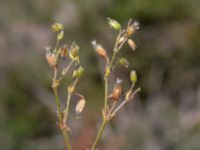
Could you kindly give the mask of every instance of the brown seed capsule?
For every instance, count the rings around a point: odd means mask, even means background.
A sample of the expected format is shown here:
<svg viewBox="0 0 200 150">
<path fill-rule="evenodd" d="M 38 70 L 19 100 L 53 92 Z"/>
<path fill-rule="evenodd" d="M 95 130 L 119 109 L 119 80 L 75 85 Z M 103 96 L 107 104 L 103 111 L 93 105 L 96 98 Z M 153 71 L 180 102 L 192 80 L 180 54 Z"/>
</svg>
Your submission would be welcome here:
<svg viewBox="0 0 200 150">
<path fill-rule="evenodd" d="M 60 51 L 60 56 L 63 58 L 67 57 L 68 53 L 68 46 L 67 45 L 63 45 Z"/>
<path fill-rule="evenodd" d="M 122 89 L 121 84 L 122 80 L 118 79 L 117 78 L 117 82 L 113 89 L 112 93 L 109 95 L 109 97 L 111 100 L 118 101 L 122 93 Z"/>
<path fill-rule="evenodd" d="M 79 114 L 82 112 L 85 106 L 85 99 L 83 98 L 81 98 L 78 102 L 75 109 L 76 113 Z"/>
<path fill-rule="evenodd" d="M 96 40 L 95 40 L 91 42 L 94 48 L 98 55 L 104 58 L 106 58 L 108 55 L 106 51 L 101 45 L 96 43 Z"/>
<path fill-rule="evenodd" d="M 128 36 L 131 36 L 135 31 L 139 29 L 139 24 L 136 20 L 135 22 L 128 26 L 126 31 Z"/>
<path fill-rule="evenodd" d="M 136 45 L 134 41 L 130 39 L 128 39 L 128 42 L 129 46 L 133 49 L 131 50 L 135 50 L 136 49 Z"/>
<path fill-rule="evenodd" d="M 48 54 L 46 54 L 46 57 L 47 61 L 52 68 L 55 68 L 57 65 L 56 55 L 52 53 Z"/>
</svg>

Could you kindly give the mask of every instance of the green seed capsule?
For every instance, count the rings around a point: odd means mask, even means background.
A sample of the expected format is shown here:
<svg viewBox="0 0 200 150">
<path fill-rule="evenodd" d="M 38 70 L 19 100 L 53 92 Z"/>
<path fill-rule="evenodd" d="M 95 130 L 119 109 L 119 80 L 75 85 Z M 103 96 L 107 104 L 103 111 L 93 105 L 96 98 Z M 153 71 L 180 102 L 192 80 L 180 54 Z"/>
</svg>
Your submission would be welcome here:
<svg viewBox="0 0 200 150">
<path fill-rule="evenodd" d="M 121 25 L 115 20 L 108 18 L 107 21 L 108 19 L 108 23 L 110 27 L 118 31 L 119 30 L 121 29 Z"/>
<path fill-rule="evenodd" d="M 130 74 L 130 79 L 133 84 L 137 82 L 137 76 L 135 71 L 133 69 Z"/>
<path fill-rule="evenodd" d="M 73 78 L 76 78 L 74 77 L 79 78 L 83 75 L 84 70 L 81 66 L 73 72 Z"/>
</svg>

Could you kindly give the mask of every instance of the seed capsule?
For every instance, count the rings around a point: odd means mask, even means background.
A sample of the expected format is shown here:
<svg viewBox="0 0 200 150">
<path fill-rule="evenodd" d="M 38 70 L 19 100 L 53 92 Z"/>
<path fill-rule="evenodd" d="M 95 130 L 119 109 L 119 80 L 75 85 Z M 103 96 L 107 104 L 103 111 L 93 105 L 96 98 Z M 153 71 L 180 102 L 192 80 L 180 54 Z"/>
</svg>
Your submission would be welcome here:
<svg viewBox="0 0 200 150">
<path fill-rule="evenodd" d="M 83 98 L 81 98 L 78 102 L 75 109 L 76 113 L 77 114 L 83 113 L 82 112 L 85 106 L 85 99 Z"/>
<path fill-rule="evenodd" d="M 73 58 L 76 58 L 78 56 L 79 50 L 80 49 L 78 45 L 76 43 L 72 43 L 71 48 L 71 54 Z"/>
<path fill-rule="evenodd" d="M 80 66 L 78 69 L 74 70 L 73 74 L 73 78 L 76 77 L 76 78 L 80 78 L 83 74 L 84 70 L 83 67 Z"/>
<path fill-rule="evenodd" d="M 47 47 L 45 48 L 46 52 L 46 58 L 49 65 L 53 68 L 55 68 L 57 65 L 56 55 L 50 51 L 50 47 Z"/>
<path fill-rule="evenodd" d="M 91 42 L 94 48 L 98 55 L 104 58 L 106 58 L 108 55 L 106 51 L 101 45 L 96 43 L 96 40 L 94 40 Z"/>
<path fill-rule="evenodd" d="M 117 79 L 116 84 L 114 87 L 112 92 L 109 96 L 110 99 L 116 101 L 118 101 L 122 93 L 122 88 L 121 84 L 122 80 L 121 79 Z"/>
<path fill-rule="evenodd" d="M 109 26 L 115 30 L 117 30 L 117 31 L 121 29 L 121 25 L 115 20 L 109 18 L 107 19 L 108 21 Z"/>
<path fill-rule="evenodd" d="M 133 69 L 130 74 L 130 79 L 133 84 L 135 84 L 137 81 L 137 76 L 135 71 Z"/>
<path fill-rule="evenodd" d="M 60 51 L 60 56 L 63 58 L 67 57 L 68 53 L 68 46 L 67 45 L 63 45 Z"/>
<path fill-rule="evenodd" d="M 128 43 L 132 50 L 134 51 L 136 49 L 136 45 L 134 41 L 130 39 L 128 39 Z"/>
<path fill-rule="evenodd" d="M 129 64 L 128 60 L 125 58 L 121 58 L 119 61 L 120 64 L 124 66 L 126 67 L 124 68 L 128 68 Z"/>
<path fill-rule="evenodd" d="M 126 31 L 128 36 L 131 36 L 135 31 L 139 29 L 139 24 L 136 20 L 135 22 L 128 26 Z"/>
</svg>

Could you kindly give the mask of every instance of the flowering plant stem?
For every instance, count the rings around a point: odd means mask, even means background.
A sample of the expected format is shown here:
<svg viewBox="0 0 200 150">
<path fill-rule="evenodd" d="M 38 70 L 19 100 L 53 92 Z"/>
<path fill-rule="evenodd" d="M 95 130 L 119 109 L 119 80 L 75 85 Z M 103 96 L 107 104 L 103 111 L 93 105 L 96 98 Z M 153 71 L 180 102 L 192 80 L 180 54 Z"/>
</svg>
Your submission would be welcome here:
<svg viewBox="0 0 200 150">
<path fill-rule="evenodd" d="M 67 150 L 71 150 L 71 146 L 69 140 L 69 136 L 66 130 L 66 128 L 63 128 L 63 119 L 61 110 L 60 105 L 59 97 L 58 95 L 58 91 L 57 87 L 53 87 L 54 97 L 55 95 L 55 101 L 57 109 L 59 122 L 59 126 L 64 138 L 64 140 Z M 53 82 L 55 82 L 57 77 L 57 66 L 54 70 L 54 73 Z"/>
<path fill-rule="evenodd" d="M 91 150 L 95 150 L 95 148 L 103 133 L 104 129 L 106 125 L 109 120 L 108 118 L 107 120 L 107 118 L 103 116 L 103 120 L 102 122 L 96 138 L 91 149 Z M 107 109 L 109 109 L 108 104 L 108 77 L 104 77 L 104 82 L 105 86 L 104 84 L 105 88 L 104 86 L 105 91 L 104 100 L 104 112 L 106 116 L 107 114 Z M 117 54 L 117 41 L 114 48 L 114 52 L 112 56 L 110 64 L 108 61 L 109 65 L 109 69 L 110 67 L 112 70 L 114 60 Z"/>
</svg>

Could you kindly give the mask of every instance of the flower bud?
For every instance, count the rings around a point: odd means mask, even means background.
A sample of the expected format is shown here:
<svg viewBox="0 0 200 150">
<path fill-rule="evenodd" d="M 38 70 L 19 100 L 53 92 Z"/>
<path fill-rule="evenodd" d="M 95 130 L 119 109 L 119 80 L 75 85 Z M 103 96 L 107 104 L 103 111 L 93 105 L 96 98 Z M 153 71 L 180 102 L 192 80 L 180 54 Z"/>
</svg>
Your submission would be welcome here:
<svg viewBox="0 0 200 150">
<path fill-rule="evenodd" d="M 133 85 L 134 84 L 137 82 L 137 76 L 135 71 L 133 69 L 130 74 L 130 79 Z"/>
<path fill-rule="evenodd" d="M 128 39 L 128 43 L 132 50 L 134 51 L 136 49 L 136 45 L 134 41 L 130 39 Z"/>
<path fill-rule="evenodd" d="M 115 30 L 117 30 L 117 31 L 121 29 L 121 25 L 115 20 L 108 18 L 107 18 L 109 26 Z"/>
<path fill-rule="evenodd" d="M 119 63 L 127 68 L 128 68 L 129 64 L 129 63 L 126 58 L 121 58 L 119 61 Z"/>
<path fill-rule="evenodd" d="M 83 75 L 84 69 L 80 66 L 78 69 L 74 70 L 73 74 L 73 78 L 76 78 L 74 77 L 79 78 Z"/>
<path fill-rule="evenodd" d="M 82 112 L 85 106 L 85 99 L 83 98 L 81 98 L 78 102 L 75 109 L 76 113 L 77 114 L 83 113 Z"/>
<path fill-rule="evenodd" d="M 59 41 L 63 39 L 64 35 L 64 31 L 62 30 L 58 33 L 57 37 L 57 41 L 58 39 Z"/>
<path fill-rule="evenodd" d="M 54 32 L 58 32 L 62 30 L 63 30 L 63 25 L 60 23 L 55 23 L 52 25 L 52 29 Z"/>
</svg>

